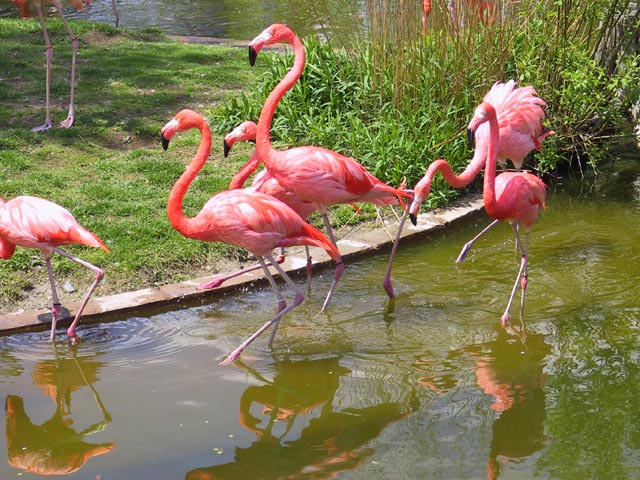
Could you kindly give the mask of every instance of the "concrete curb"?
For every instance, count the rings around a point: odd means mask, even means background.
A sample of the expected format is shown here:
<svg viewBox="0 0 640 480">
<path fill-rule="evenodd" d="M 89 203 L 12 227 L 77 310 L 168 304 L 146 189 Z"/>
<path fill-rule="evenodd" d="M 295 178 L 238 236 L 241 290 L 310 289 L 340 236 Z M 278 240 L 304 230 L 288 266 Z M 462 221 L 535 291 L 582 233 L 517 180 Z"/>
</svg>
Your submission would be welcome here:
<svg viewBox="0 0 640 480">
<path fill-rule="evenodd" d="M 217 289 L 202 291 L 195 290 L 197 285 L 211 280 L 213 276 L 162 286 L 158 288 L 149 288 L 102 297 L 93 297 L 86 306 L 81 322 L 92 323 L 118 320 L 136 311 L 199 300 L 218 298 L 228 292 L 239 292 L 250 284 L 265 281 L 262 270 L 255 270 L 230 280 Z M 474 197 L 456 203 L 451 207 L 442 211 L 423 213 L 418 216 L 418 225 L 414 227 L 410 222 L 406 222 L 403 230 L 402 239 L 417 238 L 452 226 L 469 216 L 477 213 L 483 209 L 482 197 Z M 337 241 L 345 262 L 360 257 L 373 254 L 391 246 L 392 240 L 386 230 L 395 234 L 398 224 L 395 218 L 384 226 L 388 229 L 378 228 L 359 232 L 355 238 L 347 238 Z M 0 315 L 0 334 L 19 331 L 50 328 L 51 320 L 51 311 L 47 308 L 30 311 L 20 311 Z M 305 272 L 306 260 L 302 247 L 288 250 L 286 260 L 282 265 L 286 272 L 296 276 Z M 322 249 L 312 248 L 311 252 L 313 259 L 314 269 L 331 267 L 333 262 Z M 79 302 L 67 304 L 61 311 L 59 326 L 67 325 L 74 316 L 75 312 L 79 306 Z M 219 276 L 225 272 L 218 272 L 215 276 Z"/>
</svg>

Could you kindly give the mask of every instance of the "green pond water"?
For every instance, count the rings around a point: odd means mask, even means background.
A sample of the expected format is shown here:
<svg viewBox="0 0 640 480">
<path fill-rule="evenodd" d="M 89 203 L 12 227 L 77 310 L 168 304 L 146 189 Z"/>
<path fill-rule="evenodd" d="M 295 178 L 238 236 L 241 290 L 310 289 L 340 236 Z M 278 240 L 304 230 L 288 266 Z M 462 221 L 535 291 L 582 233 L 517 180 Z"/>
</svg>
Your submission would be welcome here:
<svg viewBox="0 0 640 480">
<path fill-rule="evenodd" d="M 97 325 L 80 324 L 81 344 L 72 347 L 62 340 L 52 347 L 46 331 L 0 337 L 0 387 L 5 435 L 0 435 L 0 480 L 40 478 L 35 472 L 65 474 L 67 478 L 96 480 L 165 479 L 541 479 L 640 479 L 640 162 L 633 158 L 594 179 L 561 183 L 549 190 L 547 210 L 540 215 L 531 235 L 529 280 L 524 329 L 514 308 L 511 328 L 500 327 L 500 319 L 519 265 L 510 226 L 501 224 L 475 246 L 464 264 L 453 263 L 462 245 L 489 220 L 482 213 L 453 231 L 401 245 L 393 273 L 396 301 L 390 304 L 381 285 L 388 253 L 349 263 L 329 311 L 318 314 L 333 271 L 316 273 L 308 300 L 283 319 L 271 351 L 260 337 L 234 366 L 218 366 L 218 362 L 275 311 L 271 291 L 252 289 L 202 305 L 183 306 Z"/>
</svg>

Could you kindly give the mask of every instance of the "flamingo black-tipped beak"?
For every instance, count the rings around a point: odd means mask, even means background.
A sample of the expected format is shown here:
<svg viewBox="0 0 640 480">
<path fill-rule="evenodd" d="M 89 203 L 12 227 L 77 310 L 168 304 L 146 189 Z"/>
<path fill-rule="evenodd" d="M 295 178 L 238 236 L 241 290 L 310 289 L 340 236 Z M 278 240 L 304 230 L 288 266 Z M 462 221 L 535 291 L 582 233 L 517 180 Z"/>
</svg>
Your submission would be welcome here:
<svg viewBox="0 0 640 480">
<path fill-rule="evenodd" d="M 231 148 L 231 147 L 227 142 L 225 139 L 223 142 L 224 154 L 225 159 L 227 157 L 229 152 Z"/>
<path fill-rule="evenodd" d="M 169 140 L 164 137 L 164 135 L 161 135 L 162 145 L 163 149 L 166 151 L 168 148 L 169 144 Z"/>
<path fill-rule="evenodd" d="M 249 62 L 252 67 L 253 65 L 254 67 L 258 52 L 251 46 L 249 46 Z"/>
<path fill-rule="evenodd" d="M 469 129 L 467 131 L 467 139 L 469 147 L 473 148 L 475 143 L 475 130 Z"/>
<path fill-rule="evenodd" d="M 409 217 L 411 221 L 414 226 L 417 226 L 417 215 L 415 214 L 410 213 L 409 216 Z"/>
</svg>

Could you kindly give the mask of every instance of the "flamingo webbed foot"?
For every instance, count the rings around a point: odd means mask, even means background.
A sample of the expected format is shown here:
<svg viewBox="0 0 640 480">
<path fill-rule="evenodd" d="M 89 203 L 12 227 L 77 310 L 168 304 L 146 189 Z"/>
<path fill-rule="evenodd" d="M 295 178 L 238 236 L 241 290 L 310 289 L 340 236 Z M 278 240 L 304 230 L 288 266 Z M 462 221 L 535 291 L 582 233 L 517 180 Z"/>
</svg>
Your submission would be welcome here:
<svg viewBox="0 0 640 480">
<path fill-rule="evenodd" d="M 60 127 L 65 128 L 69 128 L 73 125 L 74 121 L 74 116 L 71 115 L 61 122 L 60 123 Z"/>
<path fill-rule="evenodd" d="M 45 123 L 39 126 L 34 127 L 30 130 L 33 132 L 38 132 L 45 131 L 51 129 L 53 125 L 52 124 L 50 121 L 46 121 Z"/>
</svg>

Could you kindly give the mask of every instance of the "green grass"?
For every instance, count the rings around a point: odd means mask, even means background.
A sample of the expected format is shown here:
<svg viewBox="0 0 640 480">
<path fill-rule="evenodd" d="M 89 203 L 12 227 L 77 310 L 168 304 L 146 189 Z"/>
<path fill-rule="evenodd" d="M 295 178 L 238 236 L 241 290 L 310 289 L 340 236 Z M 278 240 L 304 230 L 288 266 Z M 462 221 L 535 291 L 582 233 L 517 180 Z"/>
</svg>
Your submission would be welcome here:
<svg viewBox="0 0 640 480">
<path fill-rule="evenodd" d="M 20 195 L 42 196 L 69 209 L 80 223 L 100 236 L 110 248 L 110 253 L 84 247 L 69 246 L 68 250 L 104 268 L 107 274 L 98 294 L 141 288 L 186 279 L 204 271 L 221 259 L 246 256 L 244 251 L 222 244 L 209 244 L 185 239 L 170 226 L 165 211 L 168 192 L 194 153 L 199 141 L 198 133 L 192 132 L 177 136 L 166 153 L 160 146 L 160 128 L 182 108 L 192 108 L 207 116 L 222 102 L 238 95 L 261 71 L 249 68 L 245 49 L 183 44 L 167 38 L 156 31 L 133 33 L 83 21 L 71 22 L 80 42 L 77 72 L 75 125 L 69 129 L 54 128 L 36 134 L 29 129 L 44 121 L 44 46 L 38 21 L 32 20 L 0 20 L 0 157 L 0 197 L 7 199 Z M 0 262 L 0 310 L 9 312 L 36 287 L 47 283 L 44 262 L 39 251 L 19 248 L 12 260 Z M 232 175 L 247 157 L 252 147 L 238 145 L 229 159 L 222 159 L 222 137 L 215 135 L 211 159 L 193 184 L 185 201 L 186 214 L 194 215 L 212 194 L 225 188 Z M 54 48 L 51 88 L 53 124 L 57 125 L 67 115 L 71 48 L 61 22 L 52 19 L 47 22 Z M 92 279 L 83 268 L 57 255 L 53 260 L 56 271 L 81 291 Z"/>
</svg>

